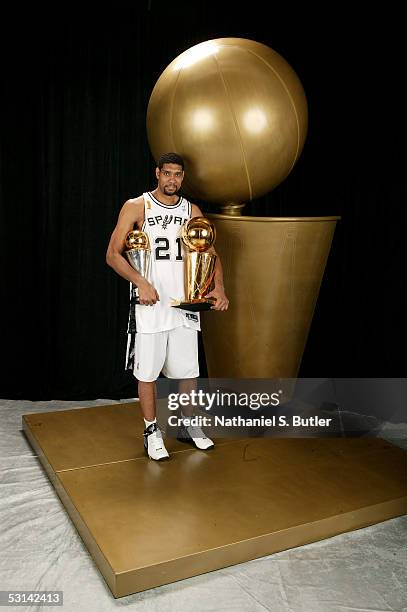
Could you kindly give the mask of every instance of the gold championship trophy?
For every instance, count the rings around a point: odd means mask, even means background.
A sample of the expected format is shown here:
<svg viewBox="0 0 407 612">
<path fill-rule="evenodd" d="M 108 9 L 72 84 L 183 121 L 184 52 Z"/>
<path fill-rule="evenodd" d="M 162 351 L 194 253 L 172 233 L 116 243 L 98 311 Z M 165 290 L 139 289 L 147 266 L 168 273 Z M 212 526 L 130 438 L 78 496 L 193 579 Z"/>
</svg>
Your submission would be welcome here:
<svg viewBox="0 0 407 612">
<path fill-rule="evenodd" d="M 216 232 L 214 224 L 208 219 L 204 217 L 194 217 L 183 225 L 181 232 L 181 238 L 187 251 L 185 258 L 185 275 L 184 279 L 185 287 L 185 300 L 172 303 L 173 307 L 179 308 L 190 311 L 198 311 L 209 310 L 214 304 L 216 300 L 213 298 L 206 298 L 205 295 L 210 291 L 215 271 L 216 255 L 208 252 L 209 248 L 214 244 L 216 237 Z"/>
<path fill-rule="evenodd" d="M 144 277 L 149 281 L 149 276 L 151 257 L 151 251 L 148 237 L 146 233 L 140 230 L 131 230 L 126 236 L 125 243 L 127 248 L 125 252 L 130 265 Z M 138 289 L 132 282 L 132 295 L 135 299 L 135 303 L 139 303 Z"/>
</svg>

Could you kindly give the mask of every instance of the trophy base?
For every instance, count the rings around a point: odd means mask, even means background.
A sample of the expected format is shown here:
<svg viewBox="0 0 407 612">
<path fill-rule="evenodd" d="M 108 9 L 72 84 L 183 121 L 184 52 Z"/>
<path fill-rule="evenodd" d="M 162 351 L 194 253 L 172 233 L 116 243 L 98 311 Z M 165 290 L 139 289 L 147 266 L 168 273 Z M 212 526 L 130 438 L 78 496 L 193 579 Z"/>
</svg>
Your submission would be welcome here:
<svg viewBox="0 0 407 612">
<path fill-rule="evenodd" d="M 172 307 L 194 312 L 201 311 L 210 310 L 215 303 L 216 300 L 213 298 L 202 298 L 197 300 L 185 301 L 181 302 L 172 304 Z"/>
</svg>

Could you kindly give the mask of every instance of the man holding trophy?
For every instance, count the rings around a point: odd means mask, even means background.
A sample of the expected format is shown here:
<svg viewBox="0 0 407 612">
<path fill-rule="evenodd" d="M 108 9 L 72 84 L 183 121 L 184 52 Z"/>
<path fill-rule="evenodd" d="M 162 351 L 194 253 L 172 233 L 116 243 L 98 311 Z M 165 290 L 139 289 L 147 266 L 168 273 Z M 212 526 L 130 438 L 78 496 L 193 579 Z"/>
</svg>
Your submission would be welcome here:
<svg viewBox="0 0 407 612">
<path fill-rule="evenodd" d="M 156 460 L 169 458 L 156 418 L 156 381 L 161 371 L 166 377 L 180 380 L 179 393 L 187 393 L 196 387 L 195 379 L 199 376 L 197 332 L 200 328 L 200 309 L 227 310 L 229 303 L 224 291 L 222 266 L 213 246 L 215 231 L 212 223 L 203 217 L 199 207 L 178 194 L 184 177 L 184 163 L 182 157 L 174 153 L 161 155 L 156 168 L 157 188 L 125 203 L 121 210 L 107 250 L 106 261 L 118 274 L 130 282 L 131 305 L 129 321 L 126 369 L 131 369 L 138 381 L 138 393 L 145 424 L 144 445 L 149 457 Z M 206 436 L 200 427 L 183 426 L 182 437 L 203 451 L 214 447 L 213 441 Z M 192 416 L 192 407 L 183 407 L 183 416 L 187 419 Z"/>
</svg>

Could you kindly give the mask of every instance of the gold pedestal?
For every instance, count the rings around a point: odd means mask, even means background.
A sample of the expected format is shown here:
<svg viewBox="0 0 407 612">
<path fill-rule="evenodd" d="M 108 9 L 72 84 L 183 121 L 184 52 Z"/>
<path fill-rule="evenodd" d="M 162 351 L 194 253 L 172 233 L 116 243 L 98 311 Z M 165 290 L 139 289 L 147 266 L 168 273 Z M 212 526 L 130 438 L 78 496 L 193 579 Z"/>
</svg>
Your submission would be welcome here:
<svg viewBox="0 0 407 612">
<path fill-rule="evenodd" d="M 165 439 L 170 459 L 164 462 L 155 462 L 145 457 L 142 437 L 143 425 L 139 405 L 135 403 L 76 409 L 23 416 L 23 429 L 89 551 L 115 597 L 119 597 L 301 545 L 402 515 L 407 512 L 407 452 L 379 439 L 297 439 L 255 438 L 217 441 L 215 448 L 209 452 L 200 451 L 173 439 Z"/>
<path fill-rule="evenodd" d="M 218 313 L 210 312 L 202 316 L 203 337 L 209 377 L 218 378 L 295 378 L 298 372 L 338 217 L 286 218 L 229 216 L 212 214 L 207 216 L 214 221 L 218 235 L 216 247 L 223 265 L 226 291 L 230 304 L 227 312 Z"/>
</svg>

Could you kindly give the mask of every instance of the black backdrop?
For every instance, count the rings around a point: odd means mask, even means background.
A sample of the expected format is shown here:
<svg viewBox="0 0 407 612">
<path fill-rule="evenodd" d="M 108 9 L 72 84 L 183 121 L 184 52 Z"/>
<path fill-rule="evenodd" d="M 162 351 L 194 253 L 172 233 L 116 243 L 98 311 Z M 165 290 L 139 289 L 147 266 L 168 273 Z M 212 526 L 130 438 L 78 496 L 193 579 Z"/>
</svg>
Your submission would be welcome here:
<svg viewBox="0 0 407 612">
<path fill-rule="evenodd" d="M 17 7 L 2 18 L 2 81 L 1 202 L 2 370 L 0 390 L 1 397 L 35 399 L 79 399 L 132 397 L 136 393 L 132 377 L 124 372 L 128 285 L 104 264 L 106 247 L 123 201 L 153 187 L 153 162 L 147 144 L 145 121 L 148 100 L 157 78 L 174 57 L 197 42 L 226 35 L 250 38 L 272 46 L 294 67 L 304 86 L 310 107 L 309 133 L 302 157 L 288 178 L 270 194 L 248 205 L 244 214 L 277 215 L 341 215 L 301 367 L 300 376 L 330 377 L 403 377 L 406 306 L 404 295 L 405 147 L 404 49 L 401 37 L 402 19 L 389 7 L 362 11 L 333 4 L 317 10 L 252 1 L 240 10 L 234 3 L 197 1 L 169 3 L 142 0 L 132 5 L 97 5 L 94 9 L 61 4 L 55 9 Z"/>
</svg>

